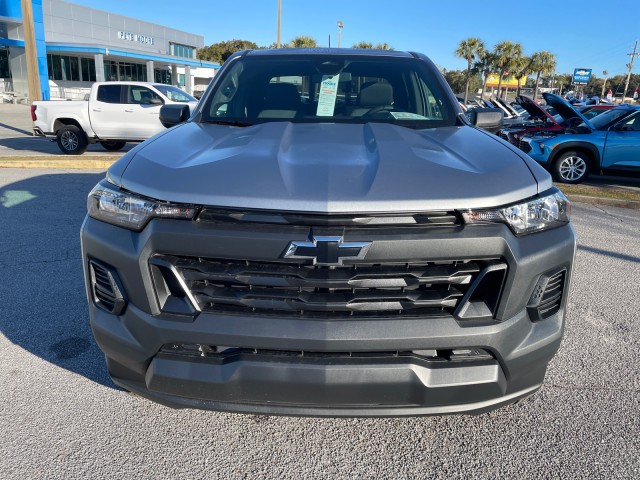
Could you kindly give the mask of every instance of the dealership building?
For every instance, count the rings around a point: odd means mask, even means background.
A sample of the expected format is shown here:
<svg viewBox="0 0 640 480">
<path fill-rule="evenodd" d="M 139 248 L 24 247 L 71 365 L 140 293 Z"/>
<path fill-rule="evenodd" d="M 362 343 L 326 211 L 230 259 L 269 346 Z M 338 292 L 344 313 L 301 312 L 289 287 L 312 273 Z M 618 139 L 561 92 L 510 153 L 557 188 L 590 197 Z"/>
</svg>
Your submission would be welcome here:
<svg viewBox="0 0 640 480">
<path fill-rule="evenodd" d="M 31 0 L 33 14 L 39 75 L 43 99 L 58 98 L 83 98 L 94 81 L 142 81 L 178 85 L 191 94 L 204 90 L 220 66 L 215 63 L 197 60 L 195 50 L 204 46 L 203 36 L 132 18 L 78 5 L 60 0 Z M 21 0 L 0 0 L 0 94 L 10 95 L 19 99 L 28 97 L 28 83 L 21 4 Z"/>
</svg>

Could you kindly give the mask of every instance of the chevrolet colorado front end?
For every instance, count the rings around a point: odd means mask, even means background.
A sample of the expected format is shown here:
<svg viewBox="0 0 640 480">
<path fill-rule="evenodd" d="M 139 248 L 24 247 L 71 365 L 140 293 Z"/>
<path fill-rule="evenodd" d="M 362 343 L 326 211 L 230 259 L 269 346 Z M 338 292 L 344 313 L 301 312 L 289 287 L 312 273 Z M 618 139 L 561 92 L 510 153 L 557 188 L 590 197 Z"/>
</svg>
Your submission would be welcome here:
<svg viewBox="0 0 640 480">
<path fill-rule="evenodd" d="M 538 389 L 561 340 L 576 242 L 567 199 L 553 187 L 549 174 L 521 151 L 469 123 L 437 68 L 422 54 L 380 51 L 288 50 L 239 52 L 227 61 L 189 119 L 126 153 L 91 192 L 81 236 L 91 327 L 116 384 L 166 405 L 250 413 L 325 416 L 380 416 L 479 413 L 512 403 Z M 164 122 L 176 123 L 186 115 L 175 107 L 163 107 Z M 492 112 L 477 112 L 476 125 L 484 122 Z"/>
</svg>

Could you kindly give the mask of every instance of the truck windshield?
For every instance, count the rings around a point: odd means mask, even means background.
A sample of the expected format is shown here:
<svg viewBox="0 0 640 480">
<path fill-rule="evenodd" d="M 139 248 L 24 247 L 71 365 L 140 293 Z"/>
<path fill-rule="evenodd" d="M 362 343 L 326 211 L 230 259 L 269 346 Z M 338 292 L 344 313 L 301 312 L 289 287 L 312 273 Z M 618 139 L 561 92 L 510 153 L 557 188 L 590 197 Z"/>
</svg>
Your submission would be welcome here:
<svg viewBox="0 0 640 480">
<path fill-rule="evenodd" d="M 236 59 L 222 74 L 202 108 L 202 122 L 246 125 L 274 121 L 327 123 L 332 122 L 354 123 L 377 122 L 393 123 L 413 128 L 429 128 L 454 125 L 456 112 L 439 81 L 426 63 L 414 58 L 353 55 L 285 55 L 249 55 Z"/>
</svg>

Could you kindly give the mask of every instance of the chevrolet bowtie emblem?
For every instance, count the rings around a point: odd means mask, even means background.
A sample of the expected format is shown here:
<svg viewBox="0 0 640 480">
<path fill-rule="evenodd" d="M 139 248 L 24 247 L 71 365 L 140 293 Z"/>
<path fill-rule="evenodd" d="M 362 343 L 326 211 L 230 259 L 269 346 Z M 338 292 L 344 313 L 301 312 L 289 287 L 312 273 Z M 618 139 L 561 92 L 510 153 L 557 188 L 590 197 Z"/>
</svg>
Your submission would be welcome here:
<svg viewBox="0 0 640 480">
<path fill-rule="evenodd" d="M 288 246 L 283 255 L 284 258 L 300 259 L 311 259 L 314 265 L 336 266 L 343 265 L 344 260 L 360 259 L 364 258 L 372 242 L 343 242 L 343 237 L 323 236 L 313 236 L 310 241 L 291 241 Z"/>
</svg>

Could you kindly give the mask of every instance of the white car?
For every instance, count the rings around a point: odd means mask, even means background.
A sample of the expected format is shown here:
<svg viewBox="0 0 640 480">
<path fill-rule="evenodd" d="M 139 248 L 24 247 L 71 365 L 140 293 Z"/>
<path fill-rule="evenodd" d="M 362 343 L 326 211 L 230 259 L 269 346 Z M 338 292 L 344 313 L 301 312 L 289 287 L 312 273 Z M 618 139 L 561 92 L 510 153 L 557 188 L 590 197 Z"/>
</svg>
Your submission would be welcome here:
<svg viewBox="0 0 640 480">
<path fill-rule="evenodd" d="M 96 82 L 92 87 L 87 101 L 45 101 L 33 102 L 31 109 L 35 135 L 48 137 L 56 140 L 61 151 L 66 154 L 83 154 L 89 143 L 100 143 L 106 150 L 119 150 L 128 142 L 140 142 L 166 129 L 159 121 L 160 107 L 169 104 L 188 104 L 191 111 L 197 104 L 198 100 L 176 87 L 168 85 L 139 82 Z"/>
</svg>

